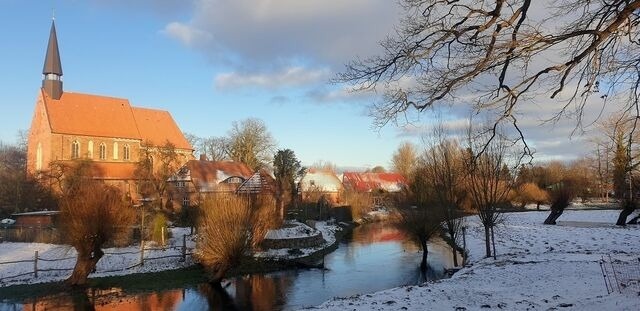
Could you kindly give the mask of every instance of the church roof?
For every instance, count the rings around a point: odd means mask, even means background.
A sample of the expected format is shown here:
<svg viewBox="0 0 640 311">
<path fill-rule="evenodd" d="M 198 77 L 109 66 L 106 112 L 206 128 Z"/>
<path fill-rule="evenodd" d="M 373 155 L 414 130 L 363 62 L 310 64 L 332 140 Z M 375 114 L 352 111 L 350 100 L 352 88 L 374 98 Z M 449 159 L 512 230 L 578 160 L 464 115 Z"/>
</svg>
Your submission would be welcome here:
<svg viewBox="0 0 640 311">
<path fill-rule="evenodd" d="M 165 111 L 143 108 L 132 107 L 127 99 L 69 92 L 64 92 L 59 100 L 49 97 L 46 92 L 41 92 L 52 132 L 55 133 L 88 136 L 109 137 L 150 141 L 154 144 L 163 145 L 167 140 L 180 149 L 192 149 L 188 142 L 169 113 Z"/>
<path fill-rule="evenodd" d="M 180 130 L 169 112 L 161 110 L 151 109 L 145 108 L 133 107 L 133 114 L 141 136 L 146 141 L 150 141 L 153 145 L 162 146 L 168 141 L 174 144 L 176 148 L 185 149 L 192 149 L 191 145 L 186 139 Z"/>
<path fill-rule="evenodd" d="M 62 76 L 62 67 L 60 59 L 60 55 L 58 45 L 56 31 L 55 27 L 55 23 L 53 20 L 52 22 L 46 55 L 45 58 L 45 62 L 43 68 L 43 74 L 47 74 L 51 73 L 56 74 Z"/>
</svg>

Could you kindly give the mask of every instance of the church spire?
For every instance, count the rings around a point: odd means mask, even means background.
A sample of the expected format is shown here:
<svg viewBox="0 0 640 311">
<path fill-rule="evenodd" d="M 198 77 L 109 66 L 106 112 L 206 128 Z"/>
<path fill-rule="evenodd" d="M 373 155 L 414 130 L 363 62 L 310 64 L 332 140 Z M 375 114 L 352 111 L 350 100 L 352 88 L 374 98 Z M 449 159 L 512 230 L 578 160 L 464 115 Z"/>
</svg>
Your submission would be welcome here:
<svg viewBox="0 0 640 311">
<path fill-rule="evenodd" d="M 60 99 L 63 93 L 62 82 L 62 70 L 55 26 L 55 21 L 52 21 L 49 40 L 43 69 L 43 80 L 42 87 L 48 95 L 54 99 Z"/>
</svg>

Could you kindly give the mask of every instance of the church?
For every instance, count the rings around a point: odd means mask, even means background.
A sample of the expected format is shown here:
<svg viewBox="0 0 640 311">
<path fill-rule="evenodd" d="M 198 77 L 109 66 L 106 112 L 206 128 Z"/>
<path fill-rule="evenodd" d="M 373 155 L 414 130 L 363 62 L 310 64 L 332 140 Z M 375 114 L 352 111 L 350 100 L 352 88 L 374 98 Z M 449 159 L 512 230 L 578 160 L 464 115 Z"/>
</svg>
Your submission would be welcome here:
<svg viewBox="0 0 640 311">
<path fill-rule="evenodd" d="M 52 163 L 63 163 L 81 159 L 91 159 L 97 168 L 94 178 L 116 185 L 132 197 L 136 197 L 134 174 L 136 164 L 145 151 L 153 152 L 159 146 L 163 146 L 168 142 L 174 146 L 181 166 L 188 161 L 193 159 L 193 149 L 168 111 L 131 106 L 127 99 L 64 91 L 62 78 L 63 74 L 54 20 L 51 27 L 44 65 L 42 86 L 38 92 L 28 138 L 27 171 L 34 176 L 47 171 Z"/>
</svg>

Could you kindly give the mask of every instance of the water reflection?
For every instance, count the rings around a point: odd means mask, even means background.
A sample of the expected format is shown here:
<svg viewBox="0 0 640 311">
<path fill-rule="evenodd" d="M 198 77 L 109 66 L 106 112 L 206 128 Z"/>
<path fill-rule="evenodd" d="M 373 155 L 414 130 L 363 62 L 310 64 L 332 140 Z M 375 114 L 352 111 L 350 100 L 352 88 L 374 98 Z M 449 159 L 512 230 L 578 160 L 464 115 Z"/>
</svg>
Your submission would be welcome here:
<svg viewBox="0 0 640 311">
<path fill-rule="evenodd" d="M 207 284 L 193 284 L 180 289 L 164 290 L 148 293 L 128 293 L 116 288 L 107 290 L 92 289 L 75 295 L 63 294 L 20 303 L 0 303 L 0 310 L 252 310 L 256 311 L 279 310 L 290 310 L 319 304 L 333 297 L 343 297 L 372 292 L 403 285 L 416 284 L 429 280 L 438 279 L 444 277 L 444 268 L 452 267 L 450 248 L 442 241 L 437 241 L 429 245 L 429 269 L 425 275 L 421 273 L 418 267 L 421 257 L 421 251 L 413 242 L 408 242 L 403 233 L 388 225 L 382 224 L 369 224 L 354 229 L 353 233 L 342 242 L 337 250 L 324 257 L 325 269 L 305 269 L 281 271 L 272 273 L 249 275 L 226 280 L 221 288 Z"/>
</svg>

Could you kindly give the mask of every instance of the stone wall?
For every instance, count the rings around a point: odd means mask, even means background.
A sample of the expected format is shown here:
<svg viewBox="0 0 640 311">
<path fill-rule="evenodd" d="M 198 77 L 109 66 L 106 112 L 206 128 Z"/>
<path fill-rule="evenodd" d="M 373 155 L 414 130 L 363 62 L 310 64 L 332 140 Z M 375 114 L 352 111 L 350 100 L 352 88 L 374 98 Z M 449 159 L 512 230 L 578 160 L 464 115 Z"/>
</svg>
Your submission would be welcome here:
<svg viewBox="0 0 640 311">
<path fill-rule="evenodd" d="M 325 241 L 320 231 L 315 235 L 306 237 L 283 239 L 267 239 L 263 240 L 262 245 L 263 248 L 268 249 L 298 248 L 297 249 L 314 247 L 322 245 Z"/>
</svg>

